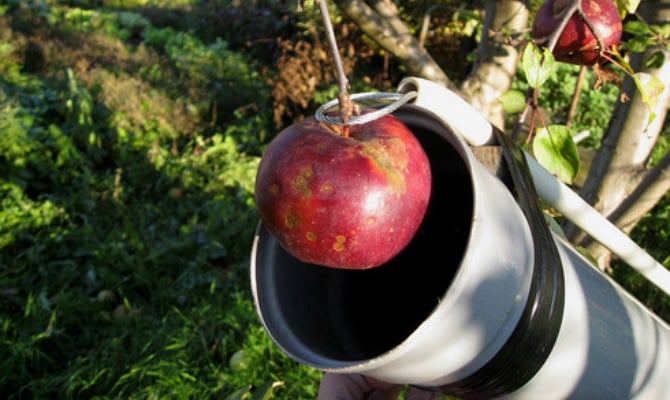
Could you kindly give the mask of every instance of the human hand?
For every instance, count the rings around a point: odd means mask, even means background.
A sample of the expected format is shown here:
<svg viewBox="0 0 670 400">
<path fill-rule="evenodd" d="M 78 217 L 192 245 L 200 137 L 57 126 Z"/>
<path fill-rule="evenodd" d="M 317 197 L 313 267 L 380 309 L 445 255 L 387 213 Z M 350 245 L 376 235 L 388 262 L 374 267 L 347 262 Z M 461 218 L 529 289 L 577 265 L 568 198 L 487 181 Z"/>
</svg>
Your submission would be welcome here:
<svg viewBox="0 0 670 400">
<path fill-rule="evenodd" d="M 358 374 L 344 374 L 326 373 L 321 380 L 318 395 L 318 400 L 396 400 L 399 394 L 403 391 L 404 385 L 394 384 L 378 380 L 373 378 Z M 410 387 L 407 394 L 406 400 L 433 400 L 438 399 L 439 393 L 427 391 L 416 388 Z"/>
</svg>

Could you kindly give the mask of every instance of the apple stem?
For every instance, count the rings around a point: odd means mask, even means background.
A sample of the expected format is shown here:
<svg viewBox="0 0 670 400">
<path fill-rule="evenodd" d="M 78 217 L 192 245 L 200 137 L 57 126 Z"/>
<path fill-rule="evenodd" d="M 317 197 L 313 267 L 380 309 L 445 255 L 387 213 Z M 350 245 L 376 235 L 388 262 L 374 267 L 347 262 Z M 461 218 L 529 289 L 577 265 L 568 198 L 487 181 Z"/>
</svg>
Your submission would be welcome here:
<svg viewBox="0 0 670 400">
<path fill-rule="evenodd" d="M 577 13 L 582 20 L 587 26 L 593 35 L 596 40 L 598 44 L 598 53 L 602 55 L 602 53 L 606 50 L 603 42 L 601 38 L 595 30 L 595 28 L 589 19 L 584 11 L 580 1 L 578 3 L 578 7 L 576 10 Z"/>
<path fill-rule="evenodd" d="M 587 16 L 582 6 L 582 0 L 570 0 L 569 4 L 561 13 L 561 21 L 557 27 L 545 40 L 547 44 L 546 46 L 552 53 L 559 39 L 559 38 L 572 16 L 576 13 L 589 29 L 598 43 L 598 49 L 601 54 L 604 50 L 604 45 L 599 35 L 597 34 L 593 25 Z"/>
<path fill-rule="evenodd" d="M 558 41 L 561 34 L 572 16 L 577 10 L 581 8 L 581 0 L 572 0 L 568 6 L 564 8 L 561 14 L 561 19 L 559 24 L 545 40 L 546 42 L 546 46 L 552 53 Z"/>
<path fill-rule="evenodd" d="M 343 64 L 336 39 L 327 4 L 327 0 L 314 0 L 319 6 L 321 12 L 328 41 L 333 57 L 339 89 L 339 93 L 338 97 L 340 118 L 343 124 L 342 134 L 345 138 L 349 136 L 349 130 L 348 121 L 351 116 L 359 114 L 360 110 L 357 104 L 353 102 L 349 93 L 349 83 L 344 70 Z"/>
</svg>

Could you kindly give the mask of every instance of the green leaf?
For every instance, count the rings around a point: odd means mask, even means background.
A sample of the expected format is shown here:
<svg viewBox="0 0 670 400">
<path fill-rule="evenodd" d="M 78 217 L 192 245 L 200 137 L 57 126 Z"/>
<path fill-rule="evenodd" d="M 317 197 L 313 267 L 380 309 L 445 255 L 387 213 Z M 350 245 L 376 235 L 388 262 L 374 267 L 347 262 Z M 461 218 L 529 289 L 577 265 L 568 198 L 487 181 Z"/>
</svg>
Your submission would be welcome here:
<svg viewBox="0 0 670 400">
<path fill-rule="evenodd" d="M 229 395 L 226 399 L 227 400 L 243 400 L 248 398 L 250 394 L 251 386 L 252 385 L 248 385 L 246 386 L 241 388 Z"/>
<path fill-rule="evenodd" d="M 563 125 L 551 125 L 545 129 L 539 129 L 534 138 L 532 145 L 534 155 L 538 162 L 550 172 L 555 175 L 562 181 L 570 184 L 577 174 L 579 166 L 579 156 L 576 145 L 568 128 Z"/>
<path fill-rule="evenodd" d="M 552 54 L 547 48 L 541 48 L 531 42 L 525 47 L 521 61 L 522 65 L 528 84 L 532 87 L 537 89 L 547 80 L 557 65 Z"/>
<path fill-rule="evenodd" d="M 663 64 L 665 60 L 665 53 L 661 51 L 656 51 L 645 60 L 645 66 L 648 68 L 652 68 L 656 69 L 661 67 Z"/>
<path fill-rule="evenodd" d="M 279 381 L 267 381 L 257 389 L 253 396 L 252 400 L 268 400 L 272 398 L 272 392 L 275 388 L 284 384 L 283 382 Z"/>
<path fill-rule="evenodd" d="M 512 114 L 522 112 L 526 107 L 526 101 L 525 94 L 518 90 L 509 90 L 499 97 L 498 100 L 501 104 L 505 112 Z"/>
<path fill-rule="evenodd" d="M 650 37 L 646 36 L 635 36 L 626 41 L 624 45 L 624 48 L 631 52 L 639 53 L 644 52 L 647 48 L 652 46 L 656 43 L 654 39 Z"/>
<path fill-rule="evenodd" d="M 669 24 L 665 24 L 663 25 L 651 25 L 649 26 L 651 30 L 652 31 L 657 35 L 665 39 L 667 39 L 670 35 L 670 26 Z"/>
<path fill-rule="evenodd" d="M 635 13 L 641 1 L 642 0 L 616 0 L 616 2 L 617 6 L 620 11 L 625 11 L 632 14 Z"/>
<path fill-rule="evenodd" d="M 651 29 L 648 24 L 638 20 L 632 20 L 624 23 L 623 30 L 628 33 L 635 35 L 647 35 L 651 33 Z"/>
<path fill-rule="evenodd" d="M 654 110 L 660 95 L 665 89 L 663 82 L 657 76 L 643 72 L 637 72 L 632 77 L 642 97 L 642 101 L 648 106 L 650 112 L 648 124 L 651 124 L 654 120 L 656 116 Z"/>
</svg>

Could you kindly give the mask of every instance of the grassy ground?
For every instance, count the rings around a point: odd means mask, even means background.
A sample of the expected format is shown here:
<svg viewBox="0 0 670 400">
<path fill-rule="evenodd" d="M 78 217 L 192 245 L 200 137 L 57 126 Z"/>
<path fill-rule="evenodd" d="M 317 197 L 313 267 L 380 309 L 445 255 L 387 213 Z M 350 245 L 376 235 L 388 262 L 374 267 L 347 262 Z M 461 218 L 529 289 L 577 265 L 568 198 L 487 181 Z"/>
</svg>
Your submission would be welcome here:
<svg viewBox="0 0 670 400">
<path fill-rule="evenodd" d="M 158 7 L 124 8 L 122 2 L 2 2 L 0 9 L 0 239 L 0 392 L 3 398 L 223 398 L 236 392 L 267 393 L 262 385 L 283 382 L 272 390 L 282 398 L 313 398 L 319 374 L 290 361 L 272 345 L 258 323 L 250 295 L 248 278 L 249 254 L 257 219 L 252 198 L 253 181 L 263 138 L 272 127 L 267 84 L 257 75 L 258 61 L 229 49 L 229 43 L 202 30 L 192 22 L 205 11 L 175 1 Z"/>
<path fill-rule="evenodd" d="M 274 68 L 283 49 L 273 34 L 300 38 L 294 22 L 278 8 L 231 7 L 235 1 L 4 1 L 0 2 L 0 372 L 0 397 L 12 399 L 125 398 L 242 398 L 251 393 L 285 399 L 315 398 L 320 373 L 289 360 L 270 341 L 258 321 L 251 298 L 248 275 L 250 249 L 257 220 L 253 199 L 253 181 L 261 152 L 282 118 L 297 118 L 309 105 L 297 83 L 318 73 L 321 49 L 305 45 L 292 51 L 318 66 L 285 59 L 279 61 L 288 86 L 282 86 Z M 667 202 L 639 237 L 662 254 L 670 234 L 655 240 L 660 229 L 667 233 Z M 315 101 L 333 98 L 333 85 L 319 86 Z"/>
</svg>

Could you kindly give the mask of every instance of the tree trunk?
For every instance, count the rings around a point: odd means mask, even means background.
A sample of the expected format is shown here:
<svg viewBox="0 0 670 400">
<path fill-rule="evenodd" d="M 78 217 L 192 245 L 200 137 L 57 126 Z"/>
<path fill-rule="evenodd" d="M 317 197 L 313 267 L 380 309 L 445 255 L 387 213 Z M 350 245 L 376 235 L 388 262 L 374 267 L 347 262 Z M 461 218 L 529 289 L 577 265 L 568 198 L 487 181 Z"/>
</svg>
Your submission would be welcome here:
<svg viewBox="0 0 670 400">
<path fill-rule="evenodd" d="M 478 62 L 468 77 L 461 86 L 461 91 L 465 98 L 495 125 L 502 129 L 504 125 L 504 112 L 498 98 L 504 93 L 509 90 L 516 73 L 519 60 L 519 53 L 516 47 L 507 42 L 502 32 L 521 32 L 527 27 L 529 14 L 527 1 L 511 0 L 488 0 L 486 4 L 483 37 L 479 47 L 480 55 Z"/>
<path fill-rule="evenodd" d="M 670 155 L 652 169 L 648 169 L 648 159 L 662 129 L 670 98 L 670 54 L 666 49 L 650 49 L 646 54 L 632 54 L 631 64 L 636 72 L 646 72 L 656 76 L 664 83 L 665 88 L 654 108 L 656 116 L 652 123 L 648 124 L 650 111 L 630 78 L 624 79 L 622 91 L 630 97 L 629 101 L 617 103 L 601 146 L 592 164 L 580 195 L 628 234 L 640 220 L 660 199 L 670 188 L 670 180 L 668 176 L 670 169 Z M 565 223 L 564 230 L 570 240 L 585 247 L 598 262 L 600 267 L 604 269 L 609 267 L 610 253 L 570 223 Z M 649 0 L 641 4 L 640 12 L 649 24 L 667 24 L 670 20 L 670 0 Z M 663 50 L 665 54 L 665 61 L 659 69 L 651 69 L 644 66 L 644 61 L 651 53 Z"/>
<path fill-rule="evenodd" d="M 360 29 L 380 46 L 398 59 L 402 64 L 406 66 L 410 74 L 430 80 L 448 87 L 453 88 L 453 84 L 441 68 L 426 50 L 411 33 L 399 16 L 398 10 L 390 0 L 371 0 L 372 7 L 362 0 L 334 0 L 338 6 Z"/>
</svg>

